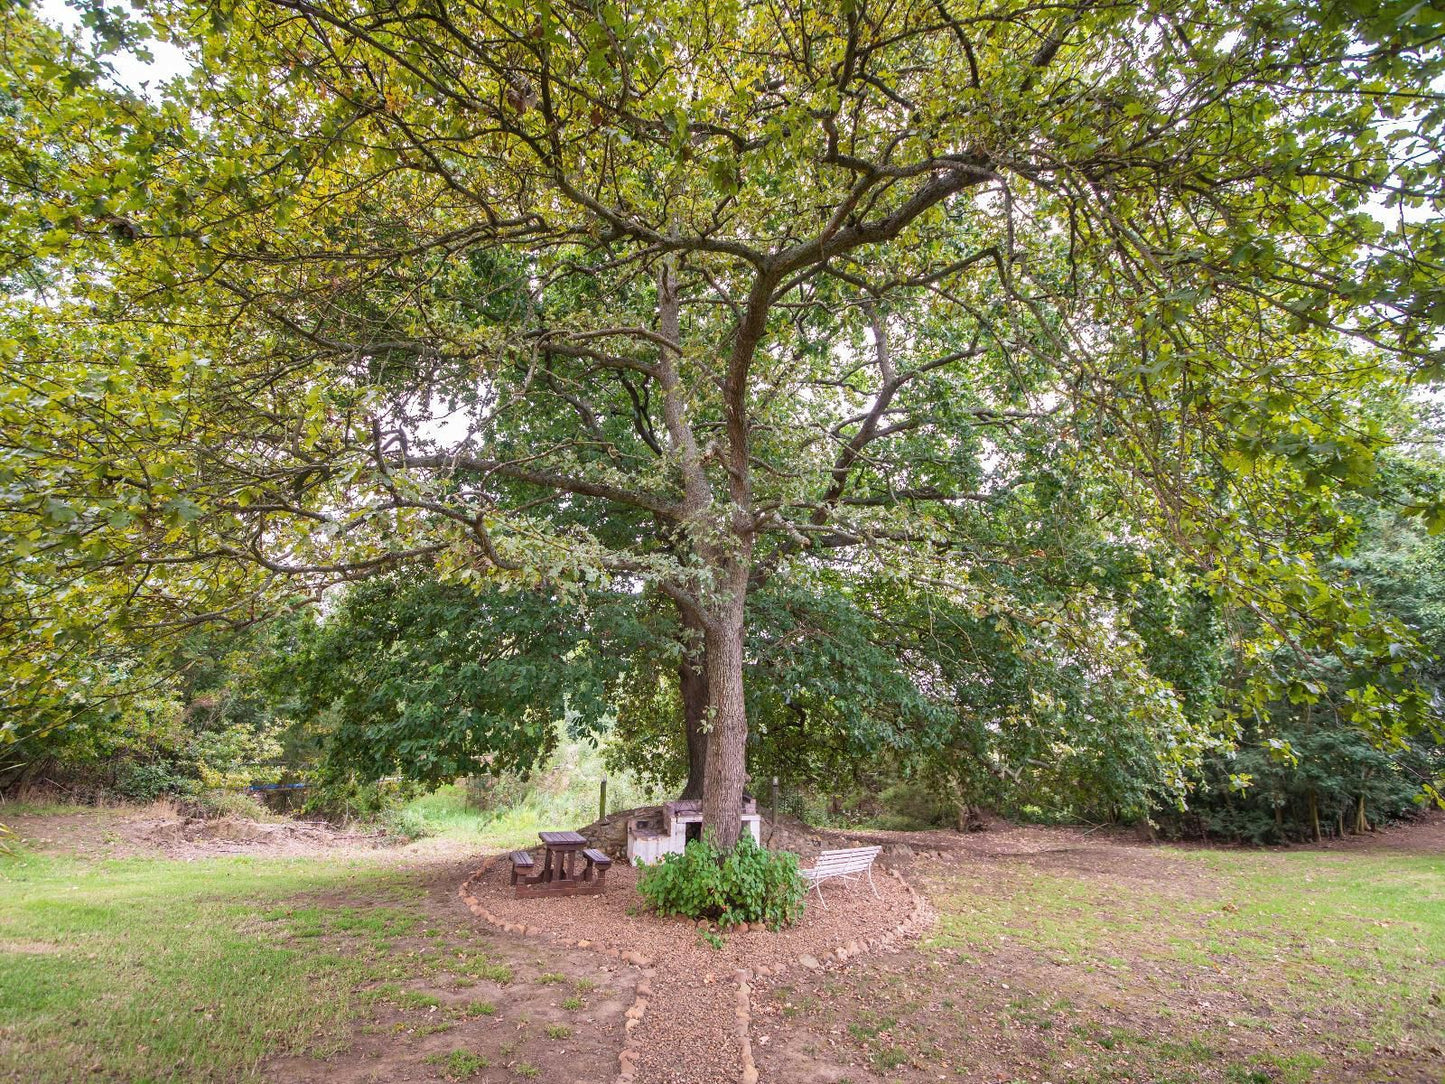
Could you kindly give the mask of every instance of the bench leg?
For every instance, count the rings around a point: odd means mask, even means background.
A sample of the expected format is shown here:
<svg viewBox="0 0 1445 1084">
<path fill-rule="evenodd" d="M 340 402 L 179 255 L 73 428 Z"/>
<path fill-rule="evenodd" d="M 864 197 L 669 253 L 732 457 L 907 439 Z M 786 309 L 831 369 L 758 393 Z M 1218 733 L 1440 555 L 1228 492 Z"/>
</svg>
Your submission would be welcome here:
<svg viewBox="0 0 1445 1084">
<path fill-rule="evenodd" d="M 871 890 L 875 898 L 879 898 L 879 894 L 871 874 L 871 863 L 867 868 L 868 878 Z"/>
<path fill-rule="evenodd" d="M 822 880 L 814 881 L 813 887 L 817 891 L 821 905 L 825 911 L 829 909 L 821 889 Z"/>
</svg>

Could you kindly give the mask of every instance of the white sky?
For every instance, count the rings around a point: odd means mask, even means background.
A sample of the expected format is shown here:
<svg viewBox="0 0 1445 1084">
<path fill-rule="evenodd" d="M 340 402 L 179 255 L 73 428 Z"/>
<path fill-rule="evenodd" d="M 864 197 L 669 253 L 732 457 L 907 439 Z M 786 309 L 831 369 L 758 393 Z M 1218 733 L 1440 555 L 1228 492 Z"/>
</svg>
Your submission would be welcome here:
<svg viewBox="0 0 1445 1084">
<path fill-rule="evenodd" d="M 129 52 L 119 52 L 108 58 L 114 69 L 116 82 L 123 87 L 138 92 L 143 92 L 147 83 L 155 87 L 190 68 L 182 51 L 171 44 L 153 40 L 147 44 L 155 59 L 149 63 L 144 62 Z M 38 0 L 33 9 L 44 19 L 65 29 L 72 30 L 81 27 L 80 13 L 63 0 Z"/>
</svg>

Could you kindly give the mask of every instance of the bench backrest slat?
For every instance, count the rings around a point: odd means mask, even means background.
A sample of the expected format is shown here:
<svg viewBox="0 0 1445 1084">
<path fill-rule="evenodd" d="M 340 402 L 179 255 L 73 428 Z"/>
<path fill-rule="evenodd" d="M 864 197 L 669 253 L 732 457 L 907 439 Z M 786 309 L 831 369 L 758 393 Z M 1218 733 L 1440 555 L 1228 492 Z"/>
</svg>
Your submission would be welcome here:
<svg viewBox="0 0 1445 1084">
<path fill-rule="evenodd" d="M 830 851 L 822 851 L 813 867 L 814 871 L 825 872 L 846 871 L 867 868 L 881 851 L 881 845 Z"/>
<path fill-rule="evenodd" d="M 829 870 L 863 868 L 872 864 L 872 859 L 866 857 L 854 858 L 855 859 L 819 861 L 813 868 L 817 870 Z"/>
</svg>

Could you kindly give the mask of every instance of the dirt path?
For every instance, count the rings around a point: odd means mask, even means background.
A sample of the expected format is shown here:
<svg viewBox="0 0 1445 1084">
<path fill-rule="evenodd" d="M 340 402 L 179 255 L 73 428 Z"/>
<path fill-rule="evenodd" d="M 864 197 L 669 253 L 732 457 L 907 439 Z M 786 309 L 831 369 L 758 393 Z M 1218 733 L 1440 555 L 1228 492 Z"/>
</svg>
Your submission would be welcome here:
<svg viewBox="0 0 1445 1084">
<path fill-rule="evenodd" d="M 842 840 L 881 844 L 919 856 L 997 858 L 1068 854 L 1096 856 L 1113 871 L 1127 870 L 1129 856 L 1138 856 L 1148 870 L 1157 870 L 1161 844 L 1182 850 L 1256 851 L 1262 853 L 1319 852 L 1361 853 L 1384 852 L 1430 856 L 1445 855 L 1445 810 L 1429 809 L 1414 820 L 1319 843 L 1267 849 L 1220 843 L 1149 840 L 1134 829 L 1108 827 L 1092 828 L 1015 825 L 995 818 L 986 830 L 963 833 L 947 830 L 906 832 L 878 830 L 816 830 L 831 846 Z"/>
<path fill-rule="evenodd" d="M 408 860 L 416 857 L 382 832 L 339 828 L 328 823 L 281 819 L 266 821 L 229 817 L 214 819 L 184 817 L 167 801 L 143 807 L 125 806 L 94 807 L 62 812 L 8 814 L 0 805 L 0 822 L 12 829 L 19 844 L 42 851 L 54 851 L 88 859 L 147 857 L 187 860 L 228 855 L 295 857 L 347 854 L 383 856 L 390 860 Z"/>
</svg>

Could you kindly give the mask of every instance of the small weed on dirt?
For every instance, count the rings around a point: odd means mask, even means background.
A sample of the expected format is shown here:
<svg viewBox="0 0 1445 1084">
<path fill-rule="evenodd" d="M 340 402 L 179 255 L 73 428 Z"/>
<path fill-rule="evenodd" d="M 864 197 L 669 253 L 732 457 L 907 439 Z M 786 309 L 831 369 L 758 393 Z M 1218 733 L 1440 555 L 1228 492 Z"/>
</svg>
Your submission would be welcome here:
<svg viewBox="0 0 1445 1084">
<path fill-rule="evenodd" d="M 437 1053 L 428 1056 L 423 1060 L 429 1064 L 439 1066 L 448 1080 L 468 1080 L 490 1066 L 486 1057 L 471 1051 L 458 1048 L 446 1054 Z"/>
</svg>

